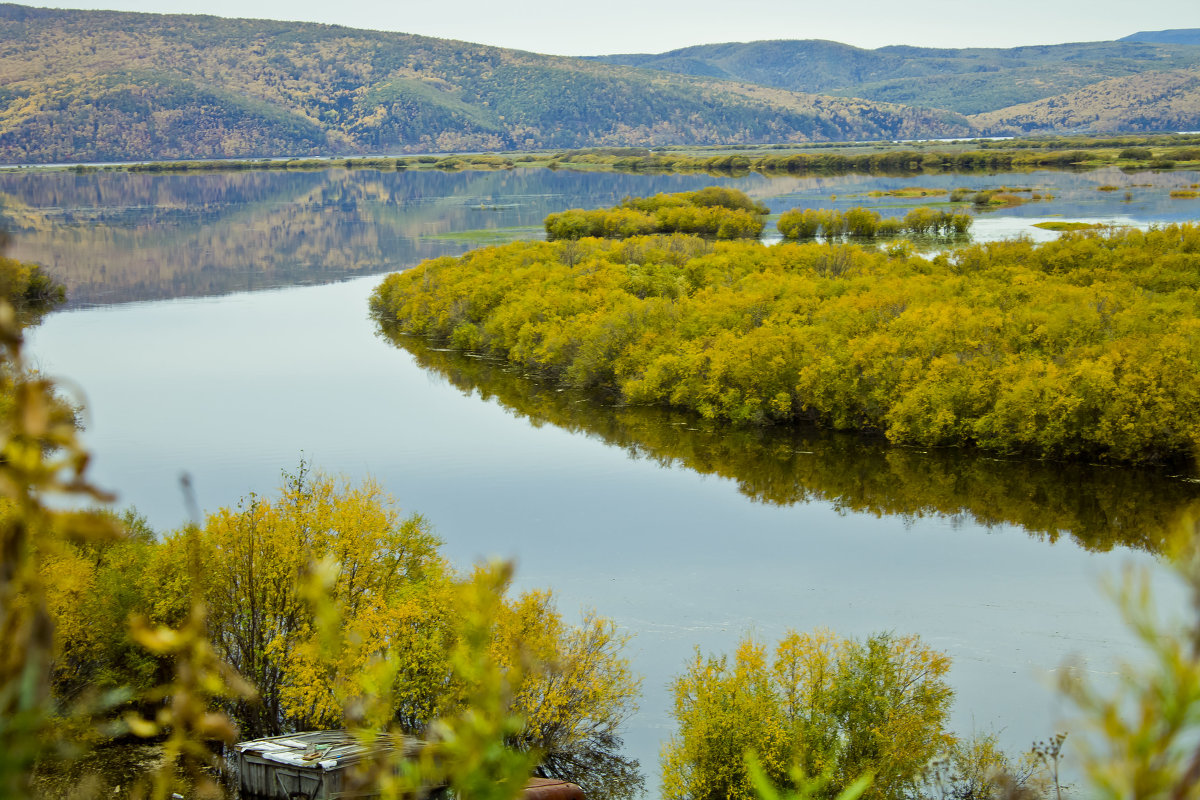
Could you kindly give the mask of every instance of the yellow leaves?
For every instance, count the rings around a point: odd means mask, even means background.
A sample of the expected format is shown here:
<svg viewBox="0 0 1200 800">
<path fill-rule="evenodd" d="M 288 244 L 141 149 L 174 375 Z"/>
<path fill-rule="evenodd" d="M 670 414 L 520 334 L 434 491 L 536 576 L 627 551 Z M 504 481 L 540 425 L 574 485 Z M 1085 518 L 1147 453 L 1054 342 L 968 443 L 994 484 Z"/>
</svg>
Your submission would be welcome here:
<svg viewBox="0 0 1200 800">
<path fill-rule="evenodd" d="M 536 753 L 544 771 L 583 782 L 619 779 L 636 786 L 636 775 L 619 756 L 619 726 L 632 710 L 639 685 L 621 651 L 626 641 L 609 621 L 589 613 L 578 627 L 565 624 L 547 592 L 531 592 L 511 600 L 505 596 L 511 575 L 507 568 L 478 567 L 468 579 L 455 576 L 438 553 L 439 542 L 419 515 L 402 518 L 371 479 L 356 485 L 308 470 L 303 463 L 274 498 L 250 497 L 237 508 L 211 513 L 203 528 L 169 538 L 157 574 L 187 569 L 193 577 L 183 583 L 210 602 L 209 627 L 215 649 L 261 690 L 261 703 L 232 702 L 245 738 L 299 728 L 348 726 L 373 731 L 390 729 L 433 736 L 440 759 L 477 759 L 476 744 L 501 741 L 520 752 L 487 755 L 481 763 L 460 764 L 466 775 L 498 776 L 511 766 L 521 773 Z M 160 651 L 180 644 L 170 630 L 138 633 L 141 640 Z M 446 761 L 421 765 L 425 775 L 455 776 Z M 495 790 L 472 786 L 479 797 Z M 597 774 L 580 774 L 583 762 Z"/>
<path fill-rule="evenodd" d="M 706 800 L 729 797 L 753 797 L 752 784 L 743 757 L 752 750 L 766 780 L 779 787 L 795 780 L 792 770 L 828 781 L 833 791 L 848 787 L 864 772 L 877 776 L 869 795 L 891 799 L 909 796 L 928 760 L 955 740 L 943 729 L 952 693 L 943 681 L 950 665 L 947 657 L 925 647 L 917 637 L 874 636 L 864 642 L 842 639 L 826 629 L 807 634 L 789 633 L 778 644 L 769 663 L 765 647 L 748 638 L 740 642 L 731 667 L 725 657 L 694 658 L 672 684 L 678 732 L 663 749 L 664 795 L 670 799 Z"/>
<path fill-rule="evenodd" d="M 278 499 L 251 497 L 237 509 L 224 508 L 210 515 L 203 530 L 171 540 L 171 548 L 193 551 L 175 560 L 175 570 L 198 558 L 200 590 L 210 605 L 209 624 L 219 651 L 264 693 L 264 707 L 239 706 L 239 718 L 248 735 L 274 733 L 289 721 L 302 727 L 339 723 L 344 701 L 346 676 L 360 670 L 389 642 L 406 643 L 423 632 L 407 633 L 401 612 L 423 586 L 446 581 L 447 567 L 438 553 L 438 541 L 420 516 L 401 518 L 390 499 L 372 479 L 356 485 L 322 474 L 312 474 L 303 463 L 296 474 L 287 475 Z M 341 625 L 333 632 L 328 620 L 312 614 L 313 589 L 301 591 L 310 570 L 337 608 Z M 332 648 L 339 652 L 339 659 L 329 663 L 323 656 Z"/>
<path fill-rule="evenodd" d="M 75 549 L 65 546 L 44 558 L 40 566 L 41 577 L 46 589 L 46 607 L 55 622 L 55 650 L 57 658 L 86 659 L 95 643 L 96 631 L 95 620 L 91 617 L 90 596 L 95 586 L 95 570 L 93 562 L 79 554 Z"/>
<path fill-rule="evenodd" d="M 512 664 L 500 664 L 492 649 L 495 621 L 506 613 L 503 595 L 512 574 L 509 565 L 493 565 L 485 569 L 477 569 L 470 580 L 462 583 L 459 596 L 460 634 L 452 650 L 451 661 L 455 678 L 466 688 L 463 705 L 438 719 L 431 731 L 431 742 L 405 776 L 409 786 L 399 785 L 399 790 L 448 784 L 457 796 L 482 800 L 510 800 L 518 795 L 538 760 L 537 751 L 509 748 L 510 740 L 524 729 L 523 721 L 510 705 L 515 680 L 519 682 L 522 672 Z M 519 665 L 524 659 L 518 656 L 512 660 Z"/>
<path fill-rule="evenodd" d="M 896 257 L 852 247 L 719 242 L 697 251 L 676 238 L 585 239 L 570 243 L 509 245 L 430 263 L 418 272 L 389 276 L 372 301 L 376 316 L 430 336 L 490 350 L 571 385 L 614 389 L 629 403 L 668 403 L 743 425 L 815 418 L 837 427 L 883 430 L 895 441 L 934 445 L 975 443 L 1011 452 L 1146 462 L 1188 456 L 1195 447 L 1200 376 L 1194 366 L 1200 354 L 1200 312 L 1194 254 L 1197 226 L 1185 225 L 1143 234 L 1116 230 L 1080 233 L 1043 246 L 1020 240 L 967 247 L 936 258 Z M 1104 356 L 1113 359 L 1113 381 L 1088 375 Z M 1175 337 L 1166 353 L 1154 354 L 1165 328 Z"/>
<path fill-rule="evenodd" d="M 772 670 L 783 701 L 783 708 L 790 721 L 795 722 L 804 716 L 813 714 L 820 708 L 832 686 L 837 673 L 837 667 L 848 644 L 829 629 L 819 628 L 811 633 L 801 634 L 791 630 L 777 645 Z"/>
</svg>

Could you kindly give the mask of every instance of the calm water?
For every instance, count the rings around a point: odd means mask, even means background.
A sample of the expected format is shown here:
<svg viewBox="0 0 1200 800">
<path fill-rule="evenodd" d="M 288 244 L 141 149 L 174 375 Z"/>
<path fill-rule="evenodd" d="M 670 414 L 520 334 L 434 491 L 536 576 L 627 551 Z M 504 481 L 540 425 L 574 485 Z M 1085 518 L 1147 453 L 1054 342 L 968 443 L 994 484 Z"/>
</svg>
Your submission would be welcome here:
<svg viewBox="0 0 1200 800">
<path fill-rule="evenodd" d="M 996 731 L 1014 751 L 1063 728 L 1066 712 L 1048 684 L 1065 658 L 1079 657 L 1098 675 L 1133 650 L 1099 584 L 1129 563 L 1156 568 L 1157 522 L 1200 495 L 1200 484 L 1153 472 L 1007 462 L 952 453 L 923 453 L 815 431 L 765 434 L 722 430 L 670 413 L 608 408 L 592 397 L 540 387 L 503 365 L 379 338 L 366 316 L 366 298 L 381 274 L 491 238 L 532 237 L 549 211 L 611 204 L 623 196 L 733 183 L 779 211 L 798 205 L 879 205 L 903 214 L 903 202 L 865 193 L 906 186 L 1029 186 L 1056 196 L 979 219 L 979 237 L 1042 233 L 1029 225 L 1043 219 L 1106 219 L 1141 225 L 1195 217 L 1200 201 L 1169 200 L 1168 190 L 1200 181 L 1198 174 L 1034 173 L 1028 175 L 791 179 L 642 176 L 537 172 L 387 174 L 333 170 L 319 173 L 168 176 L 49 173 L 0 174 L 0 212 L 17 236 L 12 255 L 45 263 L 68 283 L 73 307 L 50 316 L 31 338 L 40 367 L 76 388 L 87 409 L 86 440 L 96 454 L 95 477 L 165 530 L 187 518 L 178 476 L 189 472 L 203 510 L 231 504 L 250 491 L 270 492 L 302 456 L 327 471 L 380 478 L 404 508 L 430 518 L 457 564 L 495 555 L 517 560 L 521 586 L 553 587 L 567 615 L 593 606 L 635 635 L 629 651 L 645 680 L 642 711 L 629 723 L 626 742 L 656 792 L 659 747 L 671 731 L 667 684 L 694 650 L 729 651 L 746 632 L 772 641 L 786 630 L 824 626 L 858 637 L 882 630 L 917 633 L 952 656 L 956 730 Z"/>
</svg>

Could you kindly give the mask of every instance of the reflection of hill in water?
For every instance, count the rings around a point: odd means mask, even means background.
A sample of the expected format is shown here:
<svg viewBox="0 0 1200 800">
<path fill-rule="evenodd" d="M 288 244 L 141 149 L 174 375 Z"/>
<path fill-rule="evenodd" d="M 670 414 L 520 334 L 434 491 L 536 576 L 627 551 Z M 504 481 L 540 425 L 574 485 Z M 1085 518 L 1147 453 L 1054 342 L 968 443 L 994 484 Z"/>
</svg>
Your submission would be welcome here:
<svg viewBox="0 0 1200 800">
<path fill-rule="evenodd" d="M 470 243 L 435 238 L 462 231 L 514 227 L 539 228 L 546 214 L 567 206 L 612 204 L 633 191 L 677 191 L 713 183 L 708 176 L 642 176 L 556 173 L 550 170 L 446 173 L 331 169 L 318 172 L 239 172 L 200 174 L 90 173 L 0 173 L 0 223 L 15 233 L 12 256 L 42 264 L 67 285 L 70 306 L 216 294 L 310 283 L 321 283 L 404 268 L 427 258 L 465 251 Z"/>
<path fill-rule="evenodd" d="M 1200 503 L 1200 484 L 1145 470 L 1030 461 L 1006 461 L 952 449 L 927 452 L 889 446 L 883 441 L 813 428 L 735 429 L 671 410 L 608 406 L 597 396 L 543 385 L 503 362 L 430 347 L 424 340 L 399 334 L 387 338 L 413 355 L 419 365 L 440 375 L 463 392 L 494 400 L 535 425 L 549 423 L 624 448 L 630 455 L 735 480 L 742 493 L 759 502 L 786 505 L 817 500 L 830 503 L 840 510 L 906 517 L 937 515 L 966 518 L 984 526 L 1015 525 L 1052 542 L 1065 535 L 1089 550 L 1108 550 L 1118 545 L 1159 553 L 1165 527 L 1183 508 Z"/>
<path fill-rule="evenodd" d="M 864 204 L 898 215 L 913 201 L 870 196 L 870 192 L 914 185 L 948 190 L 960 186 L 983 188 L 1005 185 L 1051 187 L 1056 199 L 1003 211 L 1015 215 L 1111 216 L 1125 213 L 1139 219 L 1171 219 L 1192 210 L 1188 202 L 1169 199 L 1169 188 L 1200 180 L 1198 173 L 1042 172 L 1015 175 L 949 174 L 892 177 L 863 175 L 718 178 L 706 175 L 643 175 L 539 169 L 450 173 L 435 171 L 389 172 L 333 168 L 314 172 L 250 171 L 175 174 L 43 171 L 0 172 L 0 224 L 15 233 L 12 256 L 42 264 L 67 285 L 70 306 L 218 294 L 300 284 L 322 283 L 405 268 L 429 257 L 464 252 L 472 241 L 452 237 L 465 231 L 517 228 L 532 236 L 547 214 L 567 208 L 612 206 L 626 196 L 690 190 L 717 183 L 736 186 L 780 212 L 796 205 L 843 208 Z M 1154 183 L 1133 189 L 1134 203 L 1122 203 L 1124 192 L 1097 192 L 1096 186 Z"/>
</svg>

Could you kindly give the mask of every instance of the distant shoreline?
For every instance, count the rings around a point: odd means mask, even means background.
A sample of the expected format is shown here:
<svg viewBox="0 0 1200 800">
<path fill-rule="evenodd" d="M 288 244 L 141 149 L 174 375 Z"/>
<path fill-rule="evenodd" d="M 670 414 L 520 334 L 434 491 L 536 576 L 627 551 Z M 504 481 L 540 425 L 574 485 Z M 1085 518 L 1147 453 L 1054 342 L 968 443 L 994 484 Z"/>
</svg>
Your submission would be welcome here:
<svg viewBox="0 0 1200 800">
<path fill-rule="evenodd" d="M 1137 135 L 1049 137 L 1018 139 L 1003 137 L 830 143 L 709 146 L 615 147 L 557 150 L 357 156 L 285 157 L 0 165 L 3 172 L 36 170 L 86 172 L 180 173 L 193 172 L 348 169 L 407 170 L 500 170 L 520 168 L 540 168 L 622 172 L 686 173 L 703 172 L 717 175 L 768 174 L 892 173 L 897 174 L 956 171 L 1018 171 L 1042 168 L 1084 169 L 1109 166 L 1133 170 L 1189 168 L 1200 167 L 1200 132 Z"/>
</svg>

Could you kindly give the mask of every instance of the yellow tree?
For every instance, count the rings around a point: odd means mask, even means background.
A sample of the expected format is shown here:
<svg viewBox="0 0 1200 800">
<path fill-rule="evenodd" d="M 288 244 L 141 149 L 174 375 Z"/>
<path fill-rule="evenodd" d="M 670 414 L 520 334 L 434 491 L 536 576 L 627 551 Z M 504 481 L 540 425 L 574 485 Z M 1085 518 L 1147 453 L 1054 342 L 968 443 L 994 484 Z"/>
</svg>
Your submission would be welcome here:
<svg viewBox="0 0 1200 800">
<path fill-rule="evenodd" d="M 259 690 L 260 702 L 236 701 L 232 710 L 244 736 L 262 736 L 306 726 L 338 724 L 340 711 L 331 691 L 346 664 L 324 664 L 304 647 L 313 637 L 312 617 L 299 589 L 304 574 L 316 560 L 331 559 L 340 566 L 332 592 L 346 614 L 346 629 L 363 643 L 354 657 L 361 657 L 377 633 L 380 618 L 402 607 L 427 584 L 445 581 L 446 565 L 438 553 L 438 541 L 420 515 L 402 518 L 377 484 L 370 479 L 357 486 L 310 470 L 303 463 L 295 473 L 286 475 L 281 495 L 273 500 L 252 496 L 235 509 L 224 508 L 209 516 L 203 529 L 176 533 L 168 542 L 156 580 L 186 584 L 192 575 L 209 610 L 208 626 L 216 652 Z M 193 561 L 201 562 L 199 570 L 187 568 Z"/>
<path fill-rule="evenodd" d="M 472 588 L 484 580 L 479 569 L 470 579 L 456 575 L 438 553 L 439 542 L 421 516 L 402 517 L 376 483 L 369 480 L 355 486 L 301 466 L 274 499 L 252 496 L 236 508 L 211 513 L 203 527 L 177 532 L 154 555 L 146 580 L 187 597 L 194 591 L 208 606 L 208 629 L 215 651 L 258 689 L 257 701 L 235 698 L 227 701 L 246 738 L 298 729 L 352 727 L 428 736 L 437 720 L 464 714 L 479 692 L 453 661 L 468 634 Z M 545 774 L 584 784 L 596 795 L 631 796 L 642 786 L 636 762 L 621 755 L 619 727 L 634 709 L 639 685 L 622 653 L 626 640 L 612 622 L 588 613 L 579 626 L 566 625 L 548 593 L 534 592 L 508 599 L 504 578 L 490 619 L 491 660 L 509 672 L 508 714 L 525 722 L 507 738 L 514 749 L 538 754 Z M 152 609 L 157 621 L 179 624 L 188 609 L 168 599 Z M 315 569 L 325 576 L 318 595 L 310 591 Z M 321 621 L 331 609 L 338 622 Z"/>
<path fill-rule="evenodd" d="M 620 726 L 635 710 L 641 680 L 633 675 L 623 649 L 628 637 L 619 633 L 613 622 L 589 611 L 578 626 L 567 626 L 548 592 L 530 592 L 506 603 L 498 618 L 496 645 L 498 658 L 515 652 L 533 655 L 515 683 L 512 711 L 524 719 L 523 730 L 509 741 L 518 748 L 541 753 L 539 771 L 543 776 L 564 779 L 579 784 L 589 797 L 632 797 L 639 793 L 643 784 L 637 761 L 621 754 Z"/>
<path fill-rule="evenodd" d="M 875 777 L 865 796 L 889 800 L 913 796 L 931 759 L 946 752 L 956 740 L 944 728 L 953 694 L 944 680 L 950 659 L 924 646 L 918 638 L 878 634 L 864 641 L 841 639 L 827 630 L 804 635 L 790 632 L 780 643 L 770 664 L 764 647 L 750 639 L 742 640 L 731 666 L 725 657 L 702 658 L 699 653 L 673 685 L 678 732 L 663 749 L 663 791 L 668 800 L 713 800 L 755 797 L 754 783 L 744 757 L 751 751 L 763 776 L 773 785 L 798 785 L 792 772 L 819 779 L 819 795 L 832 797 L 867 774 Z"/>
</svg>

